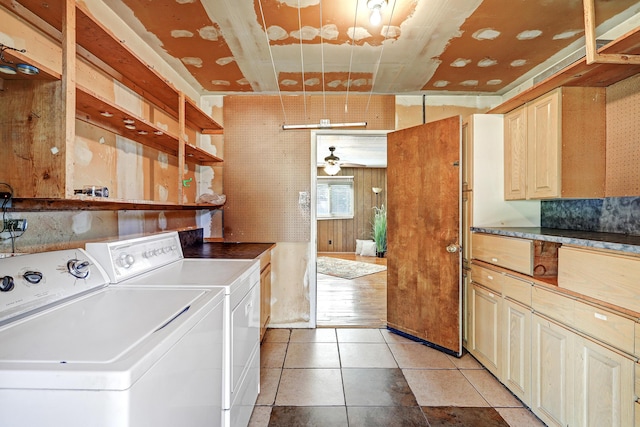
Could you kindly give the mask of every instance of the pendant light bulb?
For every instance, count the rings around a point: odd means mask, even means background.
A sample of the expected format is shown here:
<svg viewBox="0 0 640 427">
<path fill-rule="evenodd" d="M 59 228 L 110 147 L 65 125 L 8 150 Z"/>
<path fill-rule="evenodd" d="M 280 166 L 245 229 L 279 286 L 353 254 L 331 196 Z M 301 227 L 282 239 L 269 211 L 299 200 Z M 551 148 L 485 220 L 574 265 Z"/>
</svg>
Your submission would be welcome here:
<svg viewBox="0 0 640 427">
<path fill-rule="evenodd" d="M 371 11 L 370 19 L 370 23 L 375 26 L 376 26 L 380 25 L 381 21 L 381 14 L 380 9 L 381 8 L 377 7 Z"/>
<path fill-rule="evenodd" d="M 382 20 L 381 11 L 387 4 L 387 0 L 367 0 L 367 6 L 371 11 L 370 17 L 370 21 L 371 25 L 378 26 Z"/>
</svg>

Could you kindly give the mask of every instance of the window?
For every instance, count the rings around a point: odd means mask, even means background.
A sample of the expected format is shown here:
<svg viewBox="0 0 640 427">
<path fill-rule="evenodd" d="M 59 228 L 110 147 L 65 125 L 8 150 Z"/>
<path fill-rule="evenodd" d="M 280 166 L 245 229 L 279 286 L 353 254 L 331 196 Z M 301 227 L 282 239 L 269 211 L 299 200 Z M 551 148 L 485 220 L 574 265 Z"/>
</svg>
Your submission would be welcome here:
<svg viewBox="0 0 640 427">
<path fill-rule="evenodd" d="M 354 215 L 354 195 L 353 176 L 331 176 L 329 177 L 321 176 L 317 178 L 317 215 L 318 219 L 352 219 Z"/>
</svg>

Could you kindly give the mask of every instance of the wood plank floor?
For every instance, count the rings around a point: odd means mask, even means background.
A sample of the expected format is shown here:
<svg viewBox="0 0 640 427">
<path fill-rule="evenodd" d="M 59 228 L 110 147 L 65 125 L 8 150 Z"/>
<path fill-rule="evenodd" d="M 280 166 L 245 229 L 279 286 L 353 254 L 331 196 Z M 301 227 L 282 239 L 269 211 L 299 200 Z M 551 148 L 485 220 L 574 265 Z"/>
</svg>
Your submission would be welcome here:
<svg viewBox="0 0 640 427">
<path fill-rule="evenodd" d="M 349 280 L 318 273 L 317 278 L 317 327 L 351 327 L 382 328 L 386 327 L 386 319 L 387 309 L 386 300 L 387 270 Z M 318 257 L 325 256 L 377 264 L 387 265 L 387 258 L 381 258 L 357 256 L 353 253 L 318 252 Z"/>
</svg>

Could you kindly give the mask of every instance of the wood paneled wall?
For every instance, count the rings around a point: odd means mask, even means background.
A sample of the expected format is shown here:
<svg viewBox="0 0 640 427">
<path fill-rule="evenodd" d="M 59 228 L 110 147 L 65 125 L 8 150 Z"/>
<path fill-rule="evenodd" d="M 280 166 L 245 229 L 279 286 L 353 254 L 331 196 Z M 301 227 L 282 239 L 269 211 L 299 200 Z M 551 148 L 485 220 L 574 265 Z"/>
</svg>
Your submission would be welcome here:
<svg viewBox="0 0 640 427">
<path fill-rule="evenodd" d="M 355 252 L 356 239 L 371 239 L 373 212 L 373 208 L 376 204 L 376 195 L 372 192 L 372 187 L 380 187 L 384 189 L 378 196 L 378 206 L 386 205 L 386 168 L 344 168 L 337 174 L 344 176 L 354 176 L 354 218 L 346 220 L 317 220 L 317 252 Z M 326 176 L 322 168 L 318 168 L 318 176 Z"/>
</svg>

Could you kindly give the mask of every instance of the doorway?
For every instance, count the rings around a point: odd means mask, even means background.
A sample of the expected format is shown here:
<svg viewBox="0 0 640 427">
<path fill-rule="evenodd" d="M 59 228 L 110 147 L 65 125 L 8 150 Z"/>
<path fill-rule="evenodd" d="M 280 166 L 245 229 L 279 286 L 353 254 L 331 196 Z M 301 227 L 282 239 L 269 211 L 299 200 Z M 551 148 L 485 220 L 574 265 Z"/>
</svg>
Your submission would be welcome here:
<svg viewBox="0 0 640 427">
<path fill-rule="evenodd" d="M 362 252 L 359 242 L 371 240 L 373 208 L 386 204 L 386 131 L 335 131 L 325 130 L 312 132 L 312 179 L 311 200 L 313 253 L 317 270 L 312 277 L 315 281 L 315 293 L 312 286 L 312 312 L 315 316 L 317 327 L 386 327 L 386 257 L 377 258 L 375 250 Z M 332 180 L 326 178 L 328 174 L 323 170 L 324 158 L 331 154 L 329 147 L 335 147 L 334 155 L 340 158 L 341 169 L 334 176 L 352 180 L 352 212 L 345 213 L 345 206 L 341 206 L 332 213 L 327 207 L 318 212 L 318 200 L 326 201 L 327 196 L 323 182 Z M 344 198 L 333 202 L 344 203 Z"/>
</svg>

